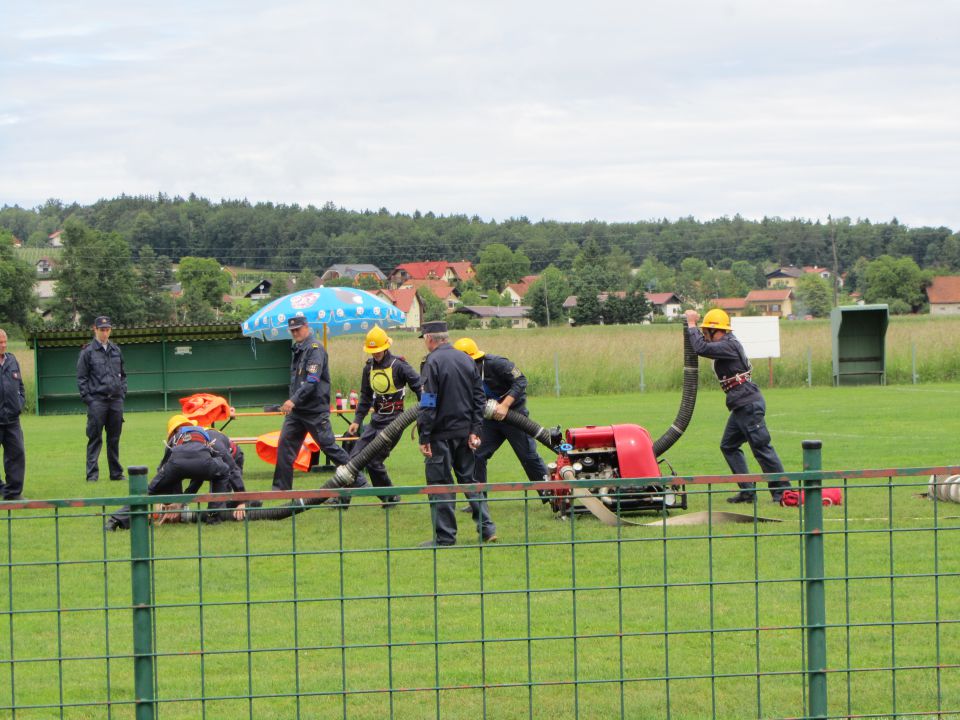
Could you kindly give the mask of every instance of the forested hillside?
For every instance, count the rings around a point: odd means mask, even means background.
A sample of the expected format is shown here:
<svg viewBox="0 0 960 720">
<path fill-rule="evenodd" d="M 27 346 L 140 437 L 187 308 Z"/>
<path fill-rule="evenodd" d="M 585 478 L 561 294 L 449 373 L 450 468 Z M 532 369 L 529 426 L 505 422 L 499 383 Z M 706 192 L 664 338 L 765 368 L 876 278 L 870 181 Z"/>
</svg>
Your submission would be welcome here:
<svg viewBox="0 0 960 720">
<path fill-rule="evenodd" d="M 713 266 L 729 267 L 732 262 L 834 266 L 833 245 L 839 272 L 850 270 L 859 257 L 873 259 L 883 254 L 911 257 L 920 267 L 960 271 L 960 237 L 947 227 L 906 227 L 894 219 L 877 223 L 864 219 L 839 218 L 827 223 L 798 219 L 765 218 L 759 222 L 736 217 L 702 220 L 692 218 L 643 220 L 631 223 L 532 221 L 524 217 L 499 222 L 459 215 L 409 214 L 341 209 L 329 203 L 321 207 L 226 201 L 214 202 L 200 197 L 172 198 L 161 195 L 154 197 L 120 197 L 85 206 L 52 200 L 35 209 L 4 207 L 0 212 L 0 225 L 30 246 L 39 246 L 71 217 L 99 231 L 120 233 L 135 254 L 145 245 L 175 261 L 184 256 L 211 257 L 227 264 L 290 272 L 321 270 L 336 262 L 372 263 L 387 270 L 402 262 L 435 259 L 476 261 L 483 246 L 499 242 L 529 257 L 532 273 L 551 265 L 568 270 L 586 239 L 593 238 L 603 253 L 622 253 L 634 267 L 651 255 L 675 269 L 685 257 L 699 257 Z"/>
</svg>

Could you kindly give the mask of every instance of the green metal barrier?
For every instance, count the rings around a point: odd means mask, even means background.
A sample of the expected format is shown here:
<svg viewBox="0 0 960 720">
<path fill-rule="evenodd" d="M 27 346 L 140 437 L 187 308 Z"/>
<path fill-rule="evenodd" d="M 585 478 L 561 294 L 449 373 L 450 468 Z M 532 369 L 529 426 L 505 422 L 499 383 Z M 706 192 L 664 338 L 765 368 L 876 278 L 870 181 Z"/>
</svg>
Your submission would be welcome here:
<svg viewBox="0 0 960 720">
<path fill-rule="evenodd" d="M 658 524 L 605 527 L 584 513 L 559 522 L 531 490 L 552 484 L 506 483 L 487 486 L 500 544 L 480 544 L 468 517 L 459 513 L 458 546 L 433 550 L 416 547 L 430 535 L 428 503 L 440 486 L 341 491 L 353 501 L 349 512 L 315 508 L 280 522 L 150 525 L 150 502 L 208 500 L 216 496 L 144 497 L 145 468 L 130 468 L 131 497 L 0 504 L 0 663 L 0 716 L 15 718 L 86 717 L 189 718 L 422 718 L 752 718 L 952 717 L 960 713 L 960 570 L 955 506 L 916 498 L 932 473 L 958 474 L 959 468 L 912 468 L 838 472 L 821 470 L 819 442 L 806 442 L 803 472 L 780 475 L 805 490 L 805 506 L 781 509 L 761 498 L 742 523 L 721 524 L 719 515 L 708 515 L 703 525 L 671 526 L 654 514 L 629 519 Z M 725 511 L 730 476 L 684 477 L 692 510 Z M 102 531 L 105 516 L 130 503 L 131 537 Z M 247 498 L 329 497 L 333 490 L 245 494 Z M 819 501 L 824 487 L 842 487 L 845 504 L 824 509 Z M 383 511 L 375 496 L 387 492 L 404 496 L 399 507 Z M 622 483 L 608 479 L 567 484 L 592 488 Z"/>
</svg>

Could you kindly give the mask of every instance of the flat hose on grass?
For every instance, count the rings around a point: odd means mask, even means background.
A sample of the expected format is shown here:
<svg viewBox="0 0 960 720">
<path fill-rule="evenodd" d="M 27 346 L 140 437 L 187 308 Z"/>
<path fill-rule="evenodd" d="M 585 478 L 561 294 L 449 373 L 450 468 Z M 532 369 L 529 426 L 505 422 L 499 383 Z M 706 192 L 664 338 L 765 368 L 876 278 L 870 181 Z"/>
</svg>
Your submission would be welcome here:
<svg viewBox="0 0 960 720">
<path fill-rule="evenodd" d="M 697 396 L 699 359 L 691 344 L 685 324 L 682 328 L 683 334 L 684 372 L 680 407 L 673 423 L 653 444 L 654 457 L 658 458 L 670 448 L 682 435 L 688 426 L 693 414 Z"/>
<path fill-rule="evenodd" d="M 374 458 L 393 447 L 400 438 L 406 427 L 416 420 L 420 407 L 413 407 L 400 414 L 388 425 L 365 447 L 347 463 L 337 467 L 333 477 L 322 485 L 322 489 L 342 488 L 352 485 L 360 471 Z M 247 515 L 250 520 L 279 520 L 288 518 L 311 507 L 320 505 L 326 502 L 329 498 L 310 498 L 303 500 L 298 500 L 291 504 L 272 508 L 260 508 L 248 510 Z"/>
</svg>

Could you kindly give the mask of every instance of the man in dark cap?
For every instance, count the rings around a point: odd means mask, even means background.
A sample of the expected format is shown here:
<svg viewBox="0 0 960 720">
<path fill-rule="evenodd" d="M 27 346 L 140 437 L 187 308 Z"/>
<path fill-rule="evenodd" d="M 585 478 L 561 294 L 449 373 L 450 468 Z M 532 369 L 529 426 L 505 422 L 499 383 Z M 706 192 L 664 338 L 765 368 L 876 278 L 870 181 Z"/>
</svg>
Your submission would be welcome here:
<svg viewBox="0 0 960 720">
<path fill-rule="evenodd" d="M 460 484 L 474 484 L 475 450 L 479 447 L 483 405 L 485 400 L 478 371 L 473 361 L 450 344 L 447 324 L 443 322 L 428 322 L 423 325 L 421 335 L 429 352 L 421 371 L 422 390 L 418 425 L 421 452 L 425 457 L 425 475 L 428 486 L 453 484 L 453 473 Z M 451 493 L 430 495 L 433 538 L 420 546 L 447 546 L 456 544 L 457 523 L 454 510 L 455 496 Z M 481 542 L 497 541 L 496 529 L 490 515 L 486 499 L 479 493 L 468 495 Z"/>
<path fill-rule="evenodd" d="M 288 328 L 294 343 L 290 371 L 289 398 L 281 405 L 280 410 L 285 416 L 278 443 L 277 458 L 273 479 L 273 490 L 290 490 L 293 486 L 293 463 L 307 433 L 312 435 L 326 456 L 338 466 L 349 462 L 349 455 L 337 442 L 330 423 L 330 382 L 327 353 L 312 333 L 305 317 L 298 315 L 288 319 Z M 365 477 L 360 473 L 353 485 L 357 487 L 368 485 Z"/>
<path fill-rule="evenodd" d="M 23 433 L 20 422 L 20 415 L 25 403 L 25 390 L 20 367 L 16 358 L 6 351 L 8 339 L 6 331 L 0 328 L 0 446 L 3 450 L 3 474 L 6 479 L 0 478 L 0 494 L 3 500 L 23 500 L 21 493 L 23 488 L 25 471 L 25 453 Z"/>
<path fill-rule="evenodd" d="M 123 471 L 119 456 L 119 443 L 123 421 L 123 406 L 127 388 L 127 381 L 121 352 L 118 346 L 109 340 L 112 328 L 111 319 L 106 316 L 97 316 L 93 324 L 94 339 L 80 350 L 77 365 L 77 383 L 81 398 L 88 408 L 86 433 L 88 438 L 86 458 L 86 480 L 93 483 L 99 479 L 98 461 L 102 446 L 104 428 L 106 432 L 107 456 L 110 480 L 123 480 Z"/>
</svg>

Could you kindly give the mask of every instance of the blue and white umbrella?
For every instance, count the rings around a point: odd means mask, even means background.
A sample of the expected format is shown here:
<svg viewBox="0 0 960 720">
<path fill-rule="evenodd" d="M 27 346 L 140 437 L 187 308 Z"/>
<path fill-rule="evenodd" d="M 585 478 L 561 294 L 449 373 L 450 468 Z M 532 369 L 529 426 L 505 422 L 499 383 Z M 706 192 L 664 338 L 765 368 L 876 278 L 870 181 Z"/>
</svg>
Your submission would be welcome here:
<svg viewBox="0 0 960 720">
<path fill-rule="evenodd" d="M 318 287 L 298 291 L 273 301 L 253 314 L 242 323 L 243 335 L 269 341 L 291 339 L 287 324 L 290 317 L 303 316 L 314 330 L 325 337 L 361 333 L 365 333 L 374 326 L 389 327 L 403 325 L 406 314 L 388 302 L 366 291 L 343 287 Z"/>
</svg>

